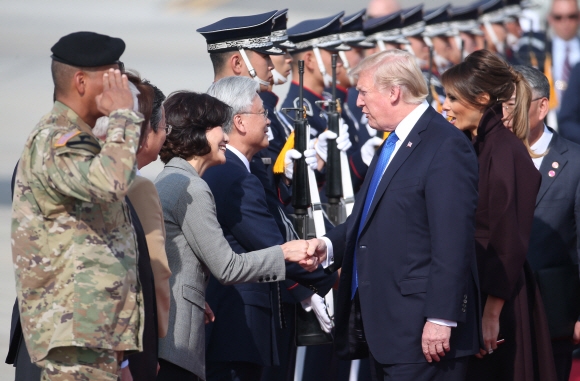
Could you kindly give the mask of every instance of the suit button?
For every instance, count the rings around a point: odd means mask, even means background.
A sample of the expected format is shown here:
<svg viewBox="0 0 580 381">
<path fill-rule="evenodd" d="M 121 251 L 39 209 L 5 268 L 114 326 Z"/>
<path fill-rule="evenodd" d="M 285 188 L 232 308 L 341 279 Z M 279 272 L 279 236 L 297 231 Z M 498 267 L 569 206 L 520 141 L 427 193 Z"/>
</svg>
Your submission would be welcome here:
<svg viewBox="0 0 580 381">
<path fill-rule="evenodd" d="M 261 276 L 258 280 L 258 282 L 263 282 L 263 278 Z"/>
<path fill-rule="evenodd" d="M 265 281 L 270 281 L 271 277 L 270 279 L 270 276 L 266 276 L 265 279 Z"/>
<path fill-rule="evenodd" d="M 277 280 L 277 276 L 275 275 L 273 275 L 272 278 L 272 280 L 276 281 Z"/>
<path fill-rule="evenodd" d="M 360 244 L 359 249 L 365 249 L 368 247 L 365 245 L 361 245 Z"/>
</svg>

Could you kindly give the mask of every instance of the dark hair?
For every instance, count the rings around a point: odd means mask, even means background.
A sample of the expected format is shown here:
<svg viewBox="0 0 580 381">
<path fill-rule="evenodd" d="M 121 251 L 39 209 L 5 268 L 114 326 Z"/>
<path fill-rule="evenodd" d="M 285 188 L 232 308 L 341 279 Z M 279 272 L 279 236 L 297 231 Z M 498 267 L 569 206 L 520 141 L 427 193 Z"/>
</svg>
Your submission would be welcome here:
<svg viewBox="0 0 580 381">
<path fill-rule="evenodd" d="M 155 86 L 148 81 L 141 78 L 138 72 L 133 70 L 125 72 L 129 81 L 133 83 L 137 88 L 139 92 L 138 99 L 139 112 L 143 114 L 144 120 L 141 125 L 141 132 L 139 146 L 140 146 L 146 136 L 147 129 L 148 129 L 150 125 L 154 132 L 157 132 L 159 123 L 162 115 L 161 108 L 165 95 Z"/>
<path fill-rule="evenodd" d="M 214 74 L 217 74 L 221 72 L 226 64 L 228 59 L 235 51 L 229 51 L 225 52 L 215 53 L 210 53 L 210 58 L 213 66 L 214 72 Z"/>
<path fill-rule="evenodd" d="M 443 87 L 456 93 L 458 101 L 466 103 L 479 108 L 489 108 L 499 103 L 505 102 L 511 98 L 515 90 L 517 95 L 514 110 L 512 114 L 513 126 L 513 132 L 526 146 L 532 157 L 536 157 L 529 147 L 528 139 L 529 129 L 528 112 L 531 101 L 531 90 L 529 85 L 522 74 L 515 70 L 505 61 L 489 51 L 484 49 L 472 53 L 461 63 L 452 67 L 443 73 L 441 80 Z M 484 93 L 489 95 L 488 103 L 482 103 L 481 97 Z"/>
<path fill-rule="evenodd" d="M 178 91 L 171 94 L 164 103 L 167 124 L 172 126 L 172 131 L 167 137 L 160 151 L 160 159 L 167 164 L 173 157 L 179 157 L 188 160 L 195 156 L 202 156 L 207 154 L 212 150 L 206 138 L 206 131 L 218 126 L 222 126 L 231 116 L 231 108 L 221 101 L 209 95 L 186 91 Z"/>
</svg>

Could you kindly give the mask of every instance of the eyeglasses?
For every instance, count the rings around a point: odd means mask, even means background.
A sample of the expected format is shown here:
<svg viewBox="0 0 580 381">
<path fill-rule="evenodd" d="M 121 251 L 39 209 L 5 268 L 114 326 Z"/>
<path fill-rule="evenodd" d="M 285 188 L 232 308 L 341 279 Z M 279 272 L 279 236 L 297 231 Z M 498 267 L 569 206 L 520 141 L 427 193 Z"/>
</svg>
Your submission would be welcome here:
<svg viewBox="0 0 580 381">
<path fill-rule="evenodd" d="M 243 112 L 238 114 L 245 114 L 262 115 L 266 120 L 268 117 L 268 110 L 266 109 L 265 108 L 263 112 L 254 113 L 250 112 Z"/>
<path fill-rule="evenodd" d="M 578 12 L 574 14 L 562 15 L 553 14 L 552 17 L 555 21 L 562 21 L 563 19 L 572 20 L 570 21 L 578 20 L 579 16 Z"/>
<path fill-rule="evenodd" d="M 515 106 L 515 104 L 509 104 L 505 105 L 502 105 L 503 109 L 510 111 L 510 112 L 514 110 Z M 533 102 L 543 99 L 548 99 L 545 97 L 537 97 L 539 98 L 532 99 L 530 103 Z"/>
<path fill-rule="evenodd" d="M 168 124 L 166 124 L 165 131 L 166 131 L 166 135 L 169 135 L 170 134 L 172 130 L 172 126 Z"/>
</svg>

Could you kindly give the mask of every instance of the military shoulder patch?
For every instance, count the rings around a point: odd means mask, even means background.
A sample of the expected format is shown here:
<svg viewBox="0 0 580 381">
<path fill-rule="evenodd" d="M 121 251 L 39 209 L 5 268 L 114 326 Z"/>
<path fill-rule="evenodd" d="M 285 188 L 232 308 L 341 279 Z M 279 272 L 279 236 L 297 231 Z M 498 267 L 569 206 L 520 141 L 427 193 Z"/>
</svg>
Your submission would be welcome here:
<svg viewBox="0 0 580 381">
<path fill-rule="evenodd" d="M 79 130 L 75 130 L 70 132 L 69 132 L 61 136 L 55 144 L 55 148 L 57 148 L 65 146 L 68 140 L 81 133 L 81 131 Z"/>
<path fill-rule="evenodd" d="M 56 144 L 55 143 L 55 148 L 68 147 L 68 148 L 84 150 L 96 155 L 101 151 L 101 147 L 97 139 L 93 136 L 87 133 L 77 130 L 68 133 L 59 138 Z"/>
</svg>

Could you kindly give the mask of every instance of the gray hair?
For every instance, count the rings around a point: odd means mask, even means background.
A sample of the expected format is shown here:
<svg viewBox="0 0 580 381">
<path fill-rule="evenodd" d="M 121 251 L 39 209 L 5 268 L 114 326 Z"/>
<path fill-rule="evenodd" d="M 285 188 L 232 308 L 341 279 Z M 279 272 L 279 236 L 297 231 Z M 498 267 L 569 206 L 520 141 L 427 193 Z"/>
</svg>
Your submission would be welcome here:
<svg viewBox="0 0 580 381">
<path fill-rule="evenodd" d="M 232 129 L 234 115 L 249 111 L 256 96 L 258 96 L 259 84 L 255 81 L 247 77 L 237 76 L 229 76 L 221 79 L 211 85 L 208 90 L 207 94 L 216 98 L 223 102 L 232 108 L 232 112 L 226 123 L 222 127 L 226 133 L 230 133 Z"/>
<path fill-rule="evenodd" d="M 526 80 L 530 86 L 532 90 L 534 98 L 541 97 L 550 98 L 550 86 L 549 82 L 547 78 L 542 72 L 535 68 L 529 66 L 521 65 L 514 65 L 513 67 L 517 72 L 521 73 Z"/>
</svg>

